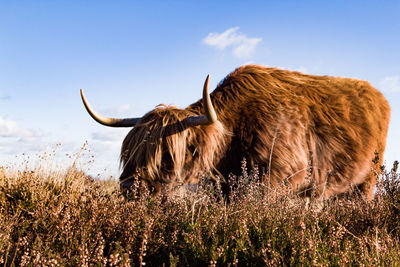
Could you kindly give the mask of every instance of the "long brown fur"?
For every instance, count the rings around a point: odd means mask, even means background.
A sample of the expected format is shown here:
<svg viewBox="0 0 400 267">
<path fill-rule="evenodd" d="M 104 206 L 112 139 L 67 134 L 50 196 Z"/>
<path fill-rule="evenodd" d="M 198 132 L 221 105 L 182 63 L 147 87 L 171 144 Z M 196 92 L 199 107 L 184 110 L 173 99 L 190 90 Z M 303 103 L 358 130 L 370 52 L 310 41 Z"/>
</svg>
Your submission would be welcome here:
<svg viewBox="0 0 400 267">
<path fill-rule="evenodd" d="M 145 180 L 157 190 L 164 184 L 172 181 L 172 185 L 181 183 L 196 182 L 200 173 L 219 173 L 226 177 L 229 173 L 240 174 L 241 160 L 245 158 L 250 166 L 258 166 L 261 170 L 262 181 L 269 186 L 275 186 L 285 180 L 289 181 L 297 192 L 303 192 L 305 196 L 312 192 L 324 199 L 347 191 L 353 186 L 359 186 L 369 199 L 372 199 L 373 189 L 376 182 L 374 173 L 379 173 L 385 147 L 387 131 L 390 117 L 390 107 L 381 93 L 365 81 L 353 79 L 310 75 L 256 65 L 247 65 L 237 69 L 226 77 L 217 87 L 211 95 L 212 102 L 218 115 L 218 123 L 206 126 L 187 127 L 183 120 L 189 116 L 204 114 L 203 106 L 200 100 L 183 110 L 172 107 L 160 106 L 143 117 L 139 125 L 132 129 L 123 142 L 121 153 L 121 162 L 124 168 L 120 179 L 124 183 L 135 175 Z"/>
<path fill-rule="evenodd" d="M 154 110 L 145 115 L 139 124 L 129 132 L 122 145 L 121 160 L 124 170 L 120 178 L 122 180 L 129 178 L 134 174 L 139 178 L 143 179 L 157 191 L 159 191 L 162 183 L 170 184 L 171 187 L 188 183 L 197 183 L 198 176 L 202 174 L 209 173 L 215 170 L 214 161 L 219 152 L 225 144 L 225 138 L 226 132 L 220 122 L 205 126 L 189 127 L 183 122 L 186 117 L 197 115 L 187 110 L 181 110 L 171 106 L 160 105 Z"/>
</svg>

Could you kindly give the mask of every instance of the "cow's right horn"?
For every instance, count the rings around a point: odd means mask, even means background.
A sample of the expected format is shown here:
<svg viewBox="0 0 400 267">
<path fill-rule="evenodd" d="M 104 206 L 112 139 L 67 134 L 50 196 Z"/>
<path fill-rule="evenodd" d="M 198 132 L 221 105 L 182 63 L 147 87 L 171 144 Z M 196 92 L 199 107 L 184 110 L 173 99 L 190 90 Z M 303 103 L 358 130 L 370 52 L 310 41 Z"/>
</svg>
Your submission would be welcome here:
<svg viewBox="0 0 400 267">
<path fill-rule="evenodd" d="M 83 103 L 86 109 L 92 118 L 97 121 L 97 122 L 106 126 L 115 127 L 132 127 L 136 125 L 140 119 L 141 118 L 123 118 L 125 119 L 109 118 L 104 116 L 98 113 L 90 107 L 89 103 L 86 99 L 82 89 L 80 89 L 80 92 Z"/>
<path fill-rule="evenodd" d="M 192 116 L 185 119 L 185 123 L 189 126 L 208 125 L 213 123 L 217 121 L 218 120 L 217 115 L 213 106 L 211 100 L 210 96 L 208 92 L 209 78 L 210 75 L 208 75 L 205 82 L 203 89 L 203 104 L 205 112 L 205 115 L 201 116 Z"/>
</svg>

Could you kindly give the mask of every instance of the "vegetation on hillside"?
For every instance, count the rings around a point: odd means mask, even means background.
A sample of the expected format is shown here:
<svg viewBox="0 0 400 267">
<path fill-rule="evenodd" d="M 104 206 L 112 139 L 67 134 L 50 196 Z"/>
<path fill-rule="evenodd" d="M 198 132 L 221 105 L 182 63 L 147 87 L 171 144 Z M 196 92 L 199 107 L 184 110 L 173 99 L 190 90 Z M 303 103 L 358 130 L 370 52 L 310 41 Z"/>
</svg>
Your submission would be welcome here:
<svg viewBox="0 0 400 267">
<path fill-rule="evenodd" d="M 375 198 L 371 203 L 356 194 L 332 199 L 326 202 L 322 210 L 306 209 L 305 201 L 293 195 L 285 185 L 272 190 L 258 183 L 258 170 L 248 171 L 244 168 L 239 184 L 235 184 L 228 204 L 221 200 L 221 193 L 218 187 L 213 187 L 206 183 L 202 184 L 195 190 L 185 192 L 168 197 L 159 196 L 153 197 L 137 184 L 134 190 L 140 190 L 140 197 L 126 198 L 119 191 L 118 181 L 94 179 L 73 168 L 63 171 L 44 170 L 41 166 L 31 170 L 15 170 L 4 167 L 0 169 L 0 265 L 11 266 L 164 266 L 192 266 L 299 265 L 338 266 L 349 265 L 366 266 L 377 265 L 400 266 L 400 179 L 395 166 L 391 171 L 384 171 L 379 180 Z"/>
</svg>

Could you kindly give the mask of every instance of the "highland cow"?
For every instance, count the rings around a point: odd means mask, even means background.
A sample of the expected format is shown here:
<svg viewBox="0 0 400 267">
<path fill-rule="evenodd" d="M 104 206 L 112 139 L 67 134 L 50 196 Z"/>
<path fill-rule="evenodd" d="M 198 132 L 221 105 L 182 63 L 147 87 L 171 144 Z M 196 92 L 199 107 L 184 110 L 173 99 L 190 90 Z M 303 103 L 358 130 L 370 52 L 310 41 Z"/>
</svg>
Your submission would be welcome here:
<svg viewBox="0 0 400 267">
<path fill-rule="evenodd" d="M 274 187 L 285 181 L 291 185 L 294 191 L 304 196 L 316 195 L 321 199 L 346 192 L 353 187 L 359 188 L 370 200 L 373 196 L 373 190 L 383 157 L 390 115 L 390 107 L 383 95 L 366 81 L 338 77 L 307 75 L 302 73 L 254 65 L 246 65 L 237 69 L 223 79 L 212 93 L 208 95 L 208 76 L 205 82 L 202 99 L 184 109 L 180 109 L 170 106 L 160 105 L 141 118 L 113 119 L 102 116 L 91 109 L 81 90 L 81 95 L 85 106 L 90 115 L 98 122 L 108 126 L 119 127 L 133 127 L 123 142 L 121 150 L 121 162 L 123 169 L 120 179 L 121 188 L 125 189 L 131 186 L 135 177 L 147 183 L 154 192 L 159 192 L 161 188 L 168 187 L 173 188 L 180 184 L 195 183 L 206 174 L 226 177 L 230 174 L 241 174 L 241 162 L 244 157 L 249 167 L 259 166 L 261 183 Z"/>
</svg>

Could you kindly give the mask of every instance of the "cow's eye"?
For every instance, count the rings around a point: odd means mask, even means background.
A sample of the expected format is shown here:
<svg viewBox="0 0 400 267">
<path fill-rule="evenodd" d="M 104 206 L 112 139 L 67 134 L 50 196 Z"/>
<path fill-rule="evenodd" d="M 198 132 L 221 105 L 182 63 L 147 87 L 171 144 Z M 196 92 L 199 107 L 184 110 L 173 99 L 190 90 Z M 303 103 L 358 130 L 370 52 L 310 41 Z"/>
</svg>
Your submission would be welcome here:
<svg viewBox="0 0 400 267">
<path fill-rule="evenodd" d="M 172 157 L 171 157 L 170 153 L 165 152 L 164 154 L 163 152 L 162 159 L 162 168 L 166 170 L 171 170 L 173 165 Z"/>
</svg>

